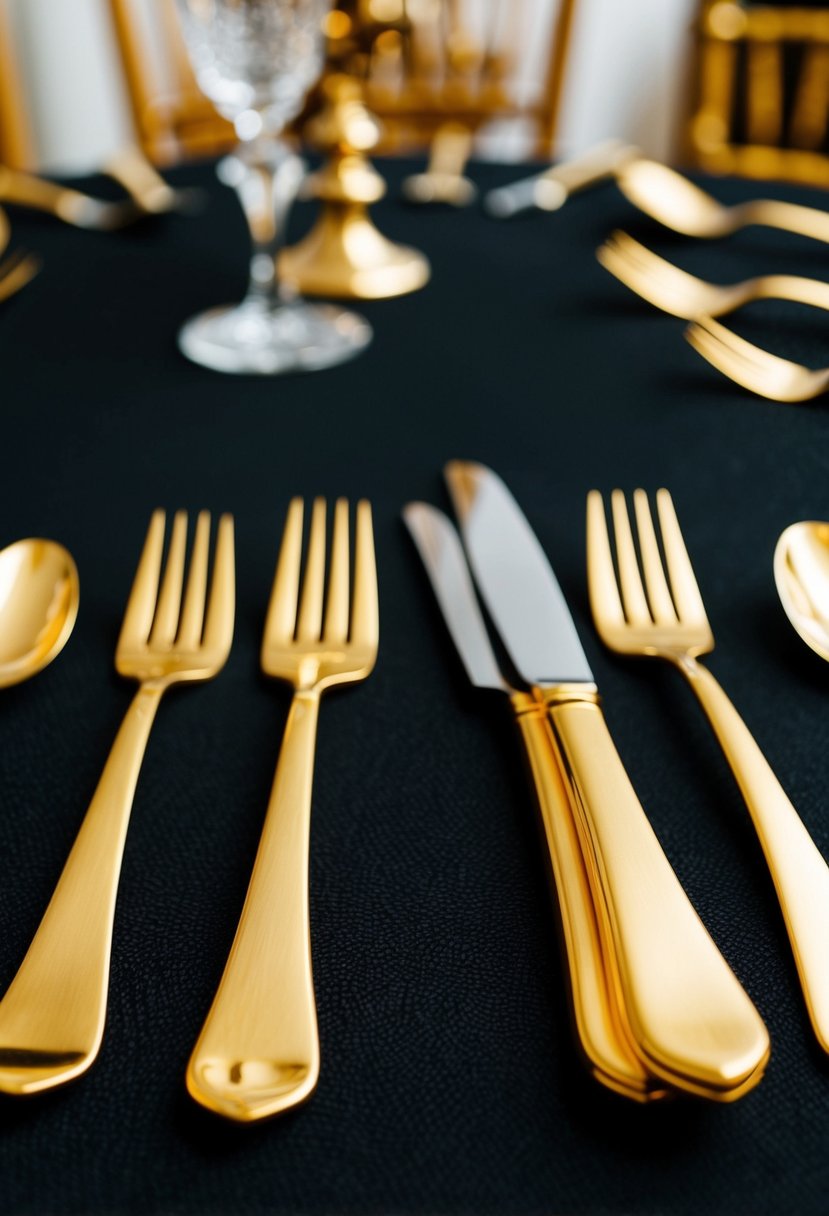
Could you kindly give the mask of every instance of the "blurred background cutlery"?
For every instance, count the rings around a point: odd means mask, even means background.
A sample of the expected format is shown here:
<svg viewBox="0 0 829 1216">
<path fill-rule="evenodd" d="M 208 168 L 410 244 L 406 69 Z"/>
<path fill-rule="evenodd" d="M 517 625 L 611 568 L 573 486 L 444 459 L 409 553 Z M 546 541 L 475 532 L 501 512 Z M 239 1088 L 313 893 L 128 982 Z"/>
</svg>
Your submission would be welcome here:
<svg viewBox="0 0 829 1216">
<path fill-rule="evenodd" d="M 759 396 L 781 402 L 797 402 L 809 400 L 821 395 L 829 388 L 829 367 L 812 369 L 774 354 L 748 341 L 711 317 L 698 317 L 685 331 L 685 338 L 699 354 L 731 380 Z"/>
<path fill-rule="evenodd" d="M 726 315 L 749 303 L 765 299 L 783 299 L 829 309 L 829 283 L 794 275 L 764 275 L 728 285 L 709 283 L 681 269 L 658 255 L 624 232 L 615 231 L 596 252 L 597 259 L 612 274 L 637 294 L 662 310 L 680 318 L 692 320 L 698 317 Z"/>
</svg>

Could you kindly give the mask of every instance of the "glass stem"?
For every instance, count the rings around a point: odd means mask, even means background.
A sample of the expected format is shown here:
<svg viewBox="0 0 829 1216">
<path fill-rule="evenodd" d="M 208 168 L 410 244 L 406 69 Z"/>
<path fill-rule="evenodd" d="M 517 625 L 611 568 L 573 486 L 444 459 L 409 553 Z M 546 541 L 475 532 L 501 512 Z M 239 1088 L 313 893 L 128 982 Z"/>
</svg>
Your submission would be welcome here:
<svg viewBox="0 0 829 1216">
<path fill-rule="evenodd" d="M 305 164 L 290 148 L 280 141 L 258 138 L 240 146 L 236 153 L 224 159 L 219 166 L 219 178 L 236 190 L 247 220 L 251 237 L 250 277 L 246 300 L 275 311 L 293 295 L 284 289 L 278 278 L 277 258 L 284 241 L 287 218 L 296 197 L 305 172 Z"/>
</svg>

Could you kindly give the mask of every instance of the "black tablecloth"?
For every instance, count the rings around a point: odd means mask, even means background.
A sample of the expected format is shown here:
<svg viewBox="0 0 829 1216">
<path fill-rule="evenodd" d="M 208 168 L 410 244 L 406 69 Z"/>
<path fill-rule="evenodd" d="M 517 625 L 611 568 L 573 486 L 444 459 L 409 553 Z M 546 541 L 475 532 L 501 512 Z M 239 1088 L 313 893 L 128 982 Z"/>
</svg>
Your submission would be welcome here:
<svg viewBox="0 0 829 1216">
<path fill-rule="evenodd" d="M 62 656 L 36 680 L 0 694 L 0 985 L 12 978 L 53 888 L 133 689 L 113 672 L 114 643 L 149 514 L 158 505 L 236 513 L 239 612 L 231 661 L 215 682 L 168 696 L 156 722 L 136 797 L 119 894 L 106 1041 L 92 1072 L 45 1097 L 0 1103 L 0 1203 L 7 1212 L 825 1212 L 829 1174 L 829 1070 L 810 1033 L 769 876 L 735 784 L 688 689 L 663 665 L 620 660 L 603 652 L 590 623 L 585 587 L 584 506 L 588 488 L 671 487 L 718 643 L 710 665 L 735 700 L 823 852 L 829 853 L 829 671 L 794 635 L 777 601 L 770 564 L 777 535 L 793 520 L 829 516 L 827 404 L 779 405 L 753 398 L 708 367 L 682 339 L 683 324 L 640 303 L 596 263 L 592 250 L 613 227 L 624 226 L 682 264 L 724 282 L 773 268 L 826 275 L 826 247 L 759 229 L 707 246 L 672 236 L 639 217 L 611 185 L 572 201 L 560 212 L 495 223 L 478 211 L 414 210 L 399 202 L 400 166 L 386 166 L 391 193 L 374 213 L 383 231 L 426 250 L 434 279 L 420 294 L 362 307 L 376 331 L 372 348 L 348 367 L 272 380 L 221 376 L 190 365 L 176 352 L 175 331 L 190 314 L 243 293 L 247 234 L 234 198 L 205 167 L 176 174 L 209 188 L 209 206 L 200 218 L 167 217 L 115 235 L 85 233 L 15 212 L 15 240 L 44 253 L 43 275 L 0 312 L 0 541 L 42 534 L 64 541 L 79 562 L 83 599 L 75 633 Z M 440 467 L 452 456 L 483 459 L 505 476 L 552 558 L 603 692 L 610 728 L 665 849 L 710 930 L 769 1024 L 774 1054 L 762 1085 L 738 1104 L 642 1109 L 600 1089 L 578 1063 L 568 1023 L 554 913 L 530 790 L 508 710 L 469 689 L 399 515 L 405 501 L 419 497 L 448 507 Z M 238 1128 L 199 1109 L 184 1092 L 184 1067 L 220 975 L 244 896 L 290 695 L 258 674 L 258 647 L 286 505 L 290 495 L 369 496 L 374 503 L 381 593 L 381 658 L 369 682 L 323 702 L 314 803 L 311 886 L 315 973 L 323 1058 L 320 1087 L 305 1108 L 265 1124 Z M 742 332 L 825 364 L 826 318 L 767 303 L 741 316 Z M 726 181 L 713 186 L 724 199 L 748 198 L 758 188 Z M 511 179 L 514 169 L 479 167 L 483 186 Z M 779 196 L 822 204 L 824 196 L 780 186 Z M 299 232 L 313 216 L 308 203 L 294 217 Z"/>
</svg>

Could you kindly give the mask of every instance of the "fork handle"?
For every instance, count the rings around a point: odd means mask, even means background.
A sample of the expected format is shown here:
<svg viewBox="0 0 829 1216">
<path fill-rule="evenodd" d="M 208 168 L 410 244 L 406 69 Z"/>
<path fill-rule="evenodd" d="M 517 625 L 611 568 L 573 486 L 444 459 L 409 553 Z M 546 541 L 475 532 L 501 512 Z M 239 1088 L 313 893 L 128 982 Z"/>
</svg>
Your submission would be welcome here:
<svg viewBox="0 0 829 1216">
<path fill-rule="evenodd" d="M 610 1089 L 641 1102 L 666 1097 L 666 1092 L 635 1056 L 621 1027 L 624 1016 L 618 1004 L 616 986 L 605 970 L 606 951 L 600 937 L 594 902 L 602 894 L 591 889 L 561 771 L 557 745 L 548 721 L 546 707 L 530 694 L 516 691 L 510 698 L 526 751 L 542 817 L 558 899 L 566 959 L 570 978 L 570 996 L 576 1033 L 582 1051 L 595 1078 Z"/>
<path fill-rule="evenodd" d="M 104 1027 L 115 904 L 123 850 L 135 790 L 148 737 L 163 690 L 160 684 L 141 685 L 124 719 L 79 832 L 35 936 L 13 982 L 0 1003 L 0 1091 L 18 1094 L 31 1093 L 59 1085 L 83 1073 L 98 1055 Z"/>
<path fill-rule="evenodd" d="M 827 938 L 829 934 L 829 868 L 743 720 L 713 675 L 693 658 L 685 658 L 678 665 L 698 697 L 722 747 L 748 807 L 774 883 L 797 966 L 810 1020 L 821 1047 L 829 1053 L 829 966 L 827 962 Z"/>
<path fill-rule="evenodd" d="M 743 223 L 762 225 L 794 233 L 829 243 L 829 214 L 816 208 L 774 200 L 753 200 L 739 206 Z"/>
<path fill-rule="evenodd" d="M 641 807 L 610 736 L 596 694 L 573 686 L 543 690 L 582 830 L 582 846 L 604 897 L 597 905 L 599 915 L 606 914 L 618 964 L 623 1000 L 637 1049 L 654 1071 L 677 1087 L 708 1097 L 728 1100 L 760 1079 L 769 1051 L 768 1035 L 762 1020 L 697 915 L 665 855 Z"/>
<path fill-rule="evenodd" d="M 237 1121 L 248 1122 L 278 1113 L 306 1099 L 316 1086 L 319 1072 L 319 1044 L 312 974 L 308 898 L 308 872 L 311 801 L 319 692 L 297 692 L 292 701 L 261 838 L 243 910 L 221 981 L 187 1067 L 186 1083 L 191 1096 L 210 1110 Z"/>
</svg>

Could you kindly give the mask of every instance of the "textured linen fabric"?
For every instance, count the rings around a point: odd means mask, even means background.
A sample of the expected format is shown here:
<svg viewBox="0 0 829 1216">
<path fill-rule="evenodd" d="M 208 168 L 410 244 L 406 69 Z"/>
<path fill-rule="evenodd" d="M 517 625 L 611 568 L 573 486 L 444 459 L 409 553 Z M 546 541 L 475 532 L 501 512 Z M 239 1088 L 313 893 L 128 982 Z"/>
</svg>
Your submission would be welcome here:
<svg viewBox="0 0 829 1216">
<path fill-rule="evenodd" d="M 688 269 L 724 282 L 771 270 L 826 275 L 829 249 L 806 240 L 756 229 L 709 245 L 673 236 L 639 216 L 612 185 L 574 199 L 560 212 L 495 223 L 478 210 L 412 210 L 398 200 L 403 165 L 385 165 L 391 192 L 374 213 L 384 232 L 426 250 L 435 274 L 422 293 L 360 307 L 375 328 L 374 345 L 351 365 L 307 376 L 232 378 L 190 366 L 176 351 L 175 331 L 194 312 L 242 294 L 247 234 L 235 200 L 206 167 L 179 170 L 175 180 L 205 186 L 210 204 L 198 218 L 166 217 L 118 234 L 83 233 L 16 211 L 14 240 L 44 254 L 44 273 L 0 312 L 0 543 L 39 534 L 65 542 L 79 562 L 82 609 L 65 653 L 33 681 L 0 693 L 0 987 L 10 982 L 43 913 L 133 690 L 113 672 L 114 643 L 152 508 L 232 510 L 237 522 L 238 610 L 234 647 L 225 671 L 208 685 L 169 693 L 157 717 L 136 796 L 118 900 L 107 1029 L 101 1056 L 87 1076 L 47 1096 L 0 1102 L 0 1202 L 7 1213 L 823 1213 L 829 1176 L 829 1070 L 808 1025 L 771 882 L 735 783 L 687 687 L 666 666 L 617 658 L 602 650 L 590 622 L 585 583 L 584 508 L 588 489 L 670 486 L 718 643 L 709 664 L 734 700 L 824 853 L 829 853 L 829 669 L 795 637 L 777 601 L 770 564 L 777 535 L 795 519 L 829 517 L 829 405 L 781 405 L 753 398 L 708 367 L 682 339 L 683 323 L 654 311 L 598 266 L 592 251 L 612 228 L 623 227 Z M 733 1107 L 686 1102 L 645 1110 L 604 1091 L 583 1071 L 570 1033 L 552 897 L 530 789 L 508 708 L 468 686 L 399 513 L 417 497 L 448 507 L 440 468 L 451 457 L 481 458 L 505 477 L 553 561 L 602 692 L 610 728 L 656 831 L 695 905 L 769 1025 L 774 1052 L 763 1084 Z M 198 1108 L 184 1092 L 184 1067 L 225 963 L 249 876 L 291 694 L 258 674 L 260 636 L 287 502 L 291 494 L 369 496 L 374 504 L 381 601 L 381 654 L 368 682 L 325 698 L 321 715 L 313 815 L 311 902 L 322 1059 L 320 1087 L 304 1108 L 259 1126 L 235 1127 Z M 829 362 L 829 317 L 771 302 L 742 312 L 739 331 L 816 365 Z M 731 202 L 762 192 L 823 206 L 821 193 L 725 181 L 706 184 Z M 484 188 L 513 178 L 516 169 L 479 166 L 473 174 Z M 308 227 L 314 208 L 298 206 L 294 230 Z"/>
</svg>

